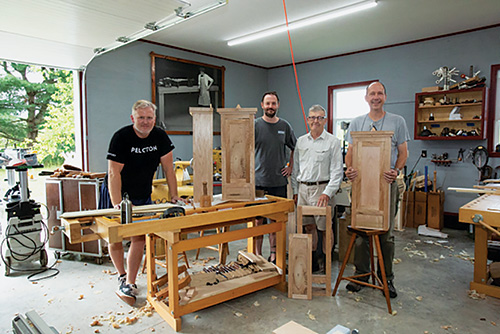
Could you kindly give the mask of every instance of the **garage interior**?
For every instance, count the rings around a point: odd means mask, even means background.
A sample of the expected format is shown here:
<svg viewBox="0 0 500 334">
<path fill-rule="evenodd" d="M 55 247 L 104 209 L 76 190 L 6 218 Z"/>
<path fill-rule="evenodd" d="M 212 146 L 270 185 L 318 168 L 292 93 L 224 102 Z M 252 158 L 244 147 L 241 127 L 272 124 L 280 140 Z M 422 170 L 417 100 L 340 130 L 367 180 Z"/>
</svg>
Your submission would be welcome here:
<svg viewBox="0 0 500 334">
<path fill-rule="evenodd" d="M 486 193 L 496 198 L 500 150 L 499 124 L 500 116 L 500 3 L 496 0 L 453 0 L 301 1 L 175 0 L 138 2 L 123 0 L 111 3 L 96 1 L 0 1 L 0 60 L 73 70 L 78 79 L 75 83 L 75 111 L 77 115 L 77 165 L 86 173 L 104 174 L 107 170 L 107 146 L 114 132 L 130 122 L 130 107 L 139 99 L 151 100 L 159 106 L 158 118 L 175 146 L 174 157 L 181 174 L 194 174 L 190 161 L 196 153 L 190 107 L 197 107 L 198 89 L 193 81 L 203 66 L 218 84 L 210 93 L 216 108 L 256 109 L 255 118 L 262 116 L 260 101 L 264 91 L 276 90 L 280 97 L 279 116 L 291 124 L 297 138 L 309 132 L 304 115 L 312 104 L 321 104 L 327 111 L 327 131 L 341 136 L 334 109 L 334 90 L 372 81 L 384 82 L 387 95 L 386 110 L 404 117 L 411 137 L 404 176 L 405 194 L 401 196 L 398 225 L 394 233 L 396 245 L 394 268 L 398 297 L 391 300 L 392 312 L 388 312 L 385 298 L 378 290 L 366 288 L 357 293 L 348 292 L 343 280 L 335 296 L 313 295 L 311 299 L 288 298 L 286 282 L 279 288 L 241 289 L 231 297 L 182 315 L 178 330 L 146 301 L 148 281 L 147 268 L 138 277 L 139 296 L 134 308 L 116 298 L 117 275 L 102 241 L 93 241 L 93 249 L 71 245 L 62 231 L 55 231 L 45 247 L 53 277 L 34 281 L 27 272 L 14 270 L 4 276 L 5 263 L 0 261 L 3 302 L 0 308 L 0 329 L 4 334 L 13 332 L 13 319 L 34 310 L 44 322 L 61 333 L 176 333 L 234 333 L 239 326 L 248 333 L 345 333 L 415 333 L 481 333 L 498 331 L 500 296 L 493 277 L 487 277 L 479 293 L 470 286 L 497 260 L 500 241 L 495 236 L 499 226 L 494 207 L 477 219 L 463 208 Z M 40 184 L 47 192 L 40 200 L 59 225 L 61 212 L 50 209 L 56 188 L 79 212 L 84 201 L 96 204 L 101 178 L 84 180 L 64 177 L 37 176 L 27 184 Z M 333 291 L 349 240 L 350 202 L 338 194 L 338 213 L 333 222 L 335 243 L 331 266 L 331 287 Z M 455 104 L 439 102 L 448 98 L 458 101 L 474 100 L 469 131 L 451 134 L 443 129 L 452 125 Z M 217 265 L 220 255 L 207 247 L 188 250 L 178 266 L 188 263 L 192 274 Z M 235 224 L 230 231 L 246 237 L 227 243 L 227 262 L 235 261 L 247 246 L 245 224 Z M 292 25 L 367 3 L 375 7 L 294 29 Z M 257 40 L 231 45 L 234 39 L 288 24 L 291 29 Z M 290 265 L 289 234 L 295 232 L 296 207 L 284 223 L 285 267 Z M 224 143 L 221 138 L 222 120 L 214 111 L 212 147 L 215 157 Z M 449 91 L 445 91 L 438 72 L 457 70 L 458 75 L 450 75 Z M 220 194 L 225 191 L 217 174 L 209 193 Z M 209 228 L 204 235 L 218 241 L 225 232 Z M 38 261 L 22 263 L 22 268 L 36 271 L 41 265 Z M 436 126 L 433 117 L 446 109 L 446 119 Z M 177 179 L 178 184 L 193 192 L 192 183 Z M 478 252 L 478 235 L 489 247 Z M 267 236 L 262 254 L 266 259 L 270 252 Z M 11 187 L 6 179 L 0 186 L 2 195 Z M 2 241 L 7 217 L 2 205 Z M 201 180 L 194 180 L 195 192 L 201 193 Z M 200 236 L 192 231 L 183 236 L 189 240 Z M 351 275 L 354 267 L 349 263 L 346 272 Z M 479 252 L 488 262 L 477 261 Z M 288 324 L 295 330 L 279 328 Z M 157 265 L 159 273 L 166 269 Z"/>
</svg>

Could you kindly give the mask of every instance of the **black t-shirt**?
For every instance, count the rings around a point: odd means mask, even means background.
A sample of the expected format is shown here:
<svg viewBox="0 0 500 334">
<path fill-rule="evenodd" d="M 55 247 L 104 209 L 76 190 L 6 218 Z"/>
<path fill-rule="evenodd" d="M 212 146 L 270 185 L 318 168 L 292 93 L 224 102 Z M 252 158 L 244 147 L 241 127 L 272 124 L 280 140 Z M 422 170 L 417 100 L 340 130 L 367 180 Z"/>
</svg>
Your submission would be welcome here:
<svg viewBox="0 0 500 334">
<path fill-rule="evenodd" d="M 127 192 L 131 199 L 146 199 L 150 197 L 152 190 L 152 181 L 156 170 L 160 162 L 160 158 L 173 150 L 174 146 L 165 131 L 158 128 L 154 127 L 148 137 L 143 139 L 138 137 L 133 128 L 133 124 L 119 129 L 113 136 L 110 143 L 107 155 L 107 159 L 124 164 L 121 174 L 122 188 L 122 194 Z"/>
</svg>

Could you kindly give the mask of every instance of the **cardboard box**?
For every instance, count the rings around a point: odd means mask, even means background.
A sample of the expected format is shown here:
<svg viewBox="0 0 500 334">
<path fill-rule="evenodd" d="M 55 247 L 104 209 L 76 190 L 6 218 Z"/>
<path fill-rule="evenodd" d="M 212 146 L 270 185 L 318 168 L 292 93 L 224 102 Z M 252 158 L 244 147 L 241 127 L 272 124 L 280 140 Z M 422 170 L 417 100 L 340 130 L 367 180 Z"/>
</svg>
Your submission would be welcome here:
<svg viewBox="0 0 500 334">
<path fill-rule="evenodd" d="M 414 202 L 415 200 L 414 215 L 414 227 L 418 228 L 418 226 L 422 225 L 426 225 L 427 221 L 427 197 L 428 193 L 419 191 L 418 191 L 416 192 L 415 193 L 415 197 Z"/>
<path fill-rule="evenodd" d="M 444 204 L 445 196 L 443 190 L 438 192 L 429 192 L 427 200 L 427 226 L 434 229 L 441 230 L 444 225 Z"/>
<path fill-rule="evenodd" d="M 338 243 L 339 261 L 343 263 L 347 250 L 352 234 L 352 233 L 348 231 L 347 227 L 351 224 L 351 215 L 347 213 L 343 213 L 345 214 L 339 219 L 338 238 Z M 354 259 L 355 247 L 353 247 L 349 258 L 348 263 L 354 263 Z"/>
<path fill-rule="evenodd" d="M 400 208 L 399 208 L 402 219 L 402 225 L 404 229 L 405 227 L 410 228 L 414 227 L 414 208 L 415 204 L 414 200 L 415 192 L 413 191 L 406 191 L 403 195 L 403 200 L 402 200 Z"/>
</svg>

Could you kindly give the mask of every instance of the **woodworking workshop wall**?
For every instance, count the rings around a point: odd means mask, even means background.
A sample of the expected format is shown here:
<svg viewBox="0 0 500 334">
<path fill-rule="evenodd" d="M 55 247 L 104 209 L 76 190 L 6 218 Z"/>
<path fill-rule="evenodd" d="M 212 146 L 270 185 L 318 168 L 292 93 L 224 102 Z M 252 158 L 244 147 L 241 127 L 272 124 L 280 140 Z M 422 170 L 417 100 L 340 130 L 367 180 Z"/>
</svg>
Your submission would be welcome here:
<svg viewBox="0 0 500 334">
<path fill-rule="evenodd" d="M 500 29 L 499 27 L 412 44 L 303 64 L 297 66 L 299 82 L 305 109 L 316 103 L 322 104 L 326 108 L 328 103 L 327 86 L 378 79 L 386 85 L 388 98 L 386 104 L 386 110 L 403 116 L 406 120 L 412 139 L 414 138 L 414 105 L 415 93 L 420 92 L 423 87 L 434 86 L 437 78 L 432 72 L 442 66 L 455 67 L 462 73 L 468 74 L 470 65 L 481 71 L 480 76 L 486 76 L 488 88 L 490 84 L 490 65 L 500 63 Z M 431 174 L 437 169 L 437 185 L 445 190 L 450 186 L 471 187 L 477 183 L 479 173 L 469 159 L 465 162 L 452 163 L 450 167 L 435 167 L 431 160 L 432 154 L 449 153 L 449 158 L 456 161 L 460 147 L 468 150 L 479 145 L 486 145 L 486 141 L 471 140 L 459 141 L 433 141 L 413 140 L 408 143 L 410 154 L 407 164 L 409 170 L 414 166 L 422 150 L 427 150 L 427 158 L 422 158 L 415 168 L 422 174 L 427 165 Z M 291 66 L 269 70 L 269 87 L 278 91 L 280 95 L 280 114 L 291 123 L 298 137 L 306 132 Z M 452 192 L 446 191 L 445 212 L 457 213 L 459 207 L 473 199 L 477 195 Z M 500 159 L 490 159 L 489 163 L 493 168 L 500 165 Z M 378 32 L 373 31 L 374 39 Z M 295 50 L 296 55 L 301 50 Z"/>
<path fill-rule="evenodd" d="M 139 99 L 151 100 L 151 62 L 149 53 L 152 51 L 159 54 L 225 67 L 225 108 L 234 107 L 239 104 L 243 107 L 260 107 L 260 100 L 263 92 L 267 90 L 267 70 L 183 51 L 143 42 L 136 42 L 95 58 L 87 67 L 86 78 L 88 121 L 88 134 L 90 171 L 105 171 L 107 167 L 106 154 L 109 142 L 114 132 L 123 126 L 131 124 L 130 117 L 132 104 Z M 192 159 L 192 137 L 187 135 L 170 135 L 175 146 L 174 159 L 178 157 L 184 160 Z M 214 139 L 214 145 L 220 145 L 220 139 L 218 135 Z"/>
</svg>

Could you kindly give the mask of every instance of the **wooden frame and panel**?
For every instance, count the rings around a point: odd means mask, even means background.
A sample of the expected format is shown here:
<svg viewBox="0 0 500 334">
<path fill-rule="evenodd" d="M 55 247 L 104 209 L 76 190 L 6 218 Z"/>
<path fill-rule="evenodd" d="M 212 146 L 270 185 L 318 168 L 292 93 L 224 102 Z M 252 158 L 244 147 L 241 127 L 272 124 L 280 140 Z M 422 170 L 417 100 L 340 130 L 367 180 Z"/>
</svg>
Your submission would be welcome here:
<svg viewBox="0 0 500 334">
<path fill-rule="evenodd" d="M 208 108 L 190 107 L 188 112 L 192 115 L 193 121 L 193 177 L 194 203 L 200 203 L 203 193 L 203 183 L 206 182 L 207 196 L 213 197 L 213 112 L 213 108 Z"/>
<path fill-rule="evenodd" d="M 95 211 L 94 215 L 79 218 L 74 216 L 62 219 L 65 228 L 64 232 L 72 243 L 82 241 L 82 230 L 89 230 L 93 233 L 84 238 L 93 240 L 101 238 L 109 242 L 120 242 L 127 237 L 147 234 L 148 287 L 152 286 L 151 282 L 157 279 L 155 271 L 154 259 L 151 240 L 152 234 L 166 240 L 167 256 L 168 291 L 169 301 L 168 305 L 155 297 L 157 291 L 148 290 L 148 299 L 155 309 L 172 328 L 178 332 L 181 328 L 181 316 L 256 291 L 273 286 L 286 292 L 286 225 L 288 218 L 288 213 L 294 210 L 293 200 L 267 195 L 267 199 L 255 201 L 224 203 L 205 208 L 187 209 L 185 216 L 160 219 L 159 214 L 145 221 L 140 220 L 145 218 L 134 218 L 134 224 L 120 225 L 119 220 L 119 212 L 115 219 L 104 216 Z M 276 264 L 280 272 L 267 276 L 268 274 L 247 278 L 240 278 L 217 284 L 215 291 L 200 290 L 198 296 L 185 303 L 179 302 L 179 279 L 178 254 L 185 251 L 216 244 L 221 244 L 236 240 L 249 239 L 247 249 L 251 252 L 253 237 L 263 235 L 276 232 Z M 179 237 L 183 234 L 222 227 L 228 227 L 241 223 L 244 227 L 236 230 L 184 240 Z M 255 227 L 254 222 L 257 216 L 268 218 L 273 222 Z M 157 211 L 163 212 L 164 208 Z"/>
<path fill-rule="evenodd" d="M 221 135 L 222 157 L 222 200 L 228 200 L 253 201 L 255 198 L 255 140 L 254 123 L 256 108 L 241 108 L 239 105 L 235 108 L 228 108 L 218 109 L 217 111 L 221 116 Z"/>
<path fill-rule="evenodd" d="M 332 291 L 331 282 L 331 266 L 332 258 L 331 260 L 333 241 L 332 218 L 332 207 L 330 206 L 325 207 L 309 206 L 298 205 L 297 208 L 297 232 L 302 234 L 303 224 L 303 216 L 325 216 L 326 222 L 326 244 L 325 249 L 326 253 L 325 274 L 316 274 L 312 275 L 312 265 L 311 268 L 311 283 L 324 284 L 324 289 L 314 289 L 313 294 L 323 296 L 321 295 L 330 296 Z M 289 272 L 293 272 L 291 268 Z"/>
<path fill-rule="evenodd" d="M 352 132 L 351 135 L 353 140 L 352 153 L 352 167 L 358 170 L 358 176 L 354 181 L 352 185 L 351 224 L 353 227 L 370 229 L 385 230 L 389 230 L 390 200 L 390 185 L 385 180 L 383 176 L 383 172 L 390 170 L 391 148 L 391 143 L 392 131 L 364 131 L 360 132 Z"/>
<path fill-rule="evenodd" d="M 292 233 L 289 236 L 289 244 L 290 248 L 289 253 L 289 258 L 288 293 L 288 298 L 309 300 L 312 299 L 312 285 L 313 281 L 312 276 L 312 234 Z"/>
<path fill-rule="evenodd" d="M 489 296 L 500 298 L 500 287 L 487 284 L 488 280 L 487 251 L 487 243 L 491 232 L 485 226 L 478 222 L 473 221 L 475 216 L 480 215 L 482 222 L 496 229 L 500 228 L 500 195 L 486 194 L 477 198 L 466 204 L 459 209 L 459 222 L 475 225 L 474 265 L 474 273 L 473 280 L 470 284 L 470 289 Z"/>
</svg>

